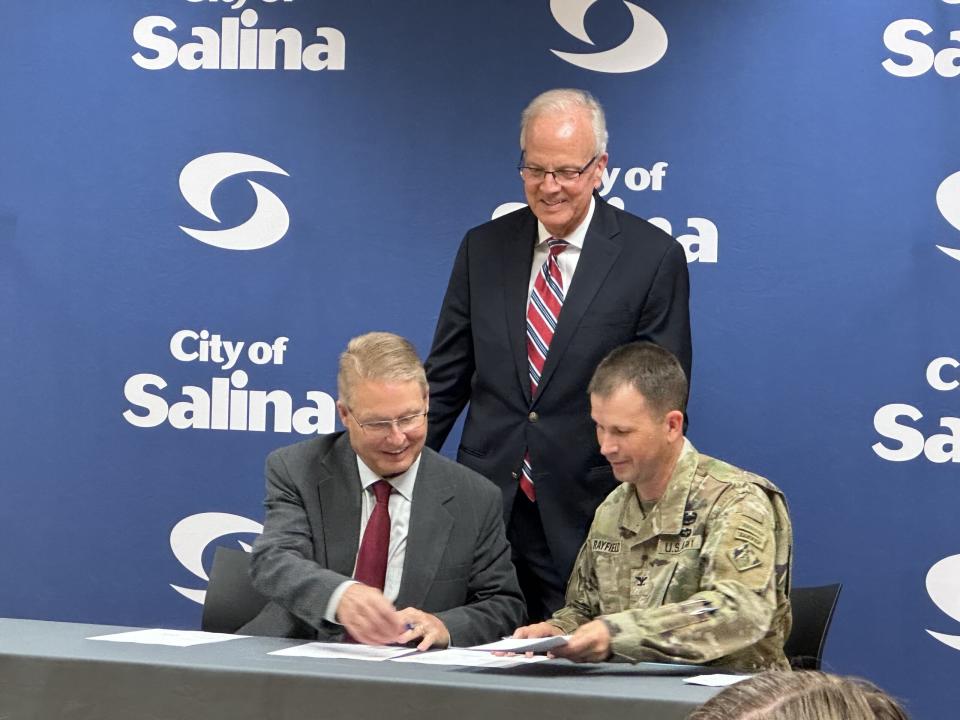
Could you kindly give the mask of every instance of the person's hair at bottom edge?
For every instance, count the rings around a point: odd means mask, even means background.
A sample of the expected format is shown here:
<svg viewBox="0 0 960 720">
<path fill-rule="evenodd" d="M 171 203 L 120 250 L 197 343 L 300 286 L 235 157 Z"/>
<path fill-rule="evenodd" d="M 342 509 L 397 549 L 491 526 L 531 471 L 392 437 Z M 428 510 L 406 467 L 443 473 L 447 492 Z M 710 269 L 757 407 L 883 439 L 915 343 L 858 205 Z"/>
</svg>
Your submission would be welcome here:
<svg viewBox="0 0 960 720">
<path fill-rule="evenodd" d="M 726 688 L 692 713 L 687 720 L 910 720 L 900 703 L 872 683 L 858 678 L 846 677 L 815 671 L 771 671 L 756 675 Z"/>
</svg>

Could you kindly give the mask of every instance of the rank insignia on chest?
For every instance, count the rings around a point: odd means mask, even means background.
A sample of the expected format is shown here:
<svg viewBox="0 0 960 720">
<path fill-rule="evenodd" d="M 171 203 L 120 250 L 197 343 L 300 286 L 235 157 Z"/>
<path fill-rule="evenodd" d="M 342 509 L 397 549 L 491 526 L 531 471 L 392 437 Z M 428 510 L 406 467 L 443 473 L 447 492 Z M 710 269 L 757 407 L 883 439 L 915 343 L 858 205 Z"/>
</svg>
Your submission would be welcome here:
<svg viewBox="0 0 960 720">
<path fill-rule="evenodd" d="M 591 539 L 591 548 L 594 552 L 617 553 L 621 552 L 621 541 L 613 541 L 597 538 Z"/>
<path fill-rule="evenodd" d="M 662 590 L 664 574 L 655 568 L 650 569 L 636 568 L 631 569 L 632 581 L 630 588 L 630 604 L 634 607 L 645 607 L 650 599 L 651 595 Z"/>
<path fill-rule="evenodd" d="M 761 565 L 761 561 L 752 547 L 749 543 L 745 543 L 730 550 L 728 554 L 734 566 L 739 572 L 743 572 Z"/>
<path fill-rule="evenodd" d="M 690 536 L 692 532 L 690 528 L 682 528 L 679 533 L 678 533 L 680 537 L 685 538 Z"/>
</svg>

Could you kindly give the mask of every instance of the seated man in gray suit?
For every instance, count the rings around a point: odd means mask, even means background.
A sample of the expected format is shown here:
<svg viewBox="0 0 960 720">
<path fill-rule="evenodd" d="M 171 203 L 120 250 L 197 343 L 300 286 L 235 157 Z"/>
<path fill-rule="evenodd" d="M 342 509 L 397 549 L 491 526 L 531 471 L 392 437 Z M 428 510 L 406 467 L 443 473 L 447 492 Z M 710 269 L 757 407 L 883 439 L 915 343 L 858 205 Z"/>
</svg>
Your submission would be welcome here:
<svg viewBox="0 0 960 720">
<path fill-rule="evenodd" d="M 370 333 L 351 340 L 339 363 L 337 410 L 346 432 L 322 436 L 273 451 L 266 463 L 266 515 L 264 531 L 253 547 L 251 573 L 254 586 L 272 601 L 241 632 L 337 641 L 347 637 L 367 645 L 416 642 L 418 649 L 477 644 L 507 635 L 523 621 L 524 607 L 503 526 L 499 490 L 482 476 L 425 448 L 428 387 L 422 364 L 410 342 L 391 333 Z"/>
</svg>

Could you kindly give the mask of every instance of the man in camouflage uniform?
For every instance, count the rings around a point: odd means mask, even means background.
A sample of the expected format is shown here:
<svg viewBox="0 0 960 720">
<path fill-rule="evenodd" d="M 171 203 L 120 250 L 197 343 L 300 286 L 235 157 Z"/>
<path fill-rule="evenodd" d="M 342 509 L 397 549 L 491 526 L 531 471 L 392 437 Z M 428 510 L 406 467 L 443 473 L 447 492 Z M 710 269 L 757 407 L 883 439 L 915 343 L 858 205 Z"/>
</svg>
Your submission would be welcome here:
<svg viewBox="0 0 960 720">
<path fill-rule="evenodd" d="M 735 670 L 790 669 L 782 648 L 791 626 L 789 595 L 792 531 L 782 492 L 768 480 L 697 452 L 682 433 L 688 383 L 678 362 L 668 351 L 649 343 L 633 343 L 614 350 L 597 367 L 588 389 L 600 447 L 621 484 L 599 507 L 568 584 L 565 606 L 545 622 L 518 628 L 515 637 L 541 637 L 573 633 L 568 644 L 553 651 L 556 656 L 590 662 L 609 660 L 707 663 Z"/>
</svg>

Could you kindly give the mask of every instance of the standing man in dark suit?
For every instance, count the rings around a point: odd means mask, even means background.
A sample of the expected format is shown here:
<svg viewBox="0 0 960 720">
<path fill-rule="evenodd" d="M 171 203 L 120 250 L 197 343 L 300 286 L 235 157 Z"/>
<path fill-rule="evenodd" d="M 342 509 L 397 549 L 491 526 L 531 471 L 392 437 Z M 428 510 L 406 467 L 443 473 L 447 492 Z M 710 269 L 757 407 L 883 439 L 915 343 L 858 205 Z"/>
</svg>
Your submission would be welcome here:
<svg viewBox="0 0 960 720">
<path fill-rule="evenodd" d="M 255 588 L 273 601 L 240 632 L 334 640 L 349 636 L 363 644 L 418 643 L 418 649 L 489 642 L 509 633 L 525 613 L 502 522 L 500 493 L 487 479 L 423 447 L 427 431 L 428 389 L 423 367 L 411 343 L 391 333 L 371 333 L 352 339 L 339 361 L 337 409 L 347 432 L 323 436 L 273 451 L 267 461 L 265 530 L 253 547 L 251 574 Z"/>
<path fill-rule="evenodd" d="M 616 485 L 609 465 L 599 452 L 585 388 L 597 363 L 613 348 L 634 340 L 650 340 L 675 353 L 689 379 L 691 364 L 687 264 L 682 246 L 652 224 L 606 204 L 596 193 L 608 160 L 604 112 L 594 97 L 582 90 L 551 90 L 535 98 L 522 113 L 520 173 L 529 206 L 468 231 L 458 252 L 426 365 L 432 399 L 427 446 L 439 449 L 466 403 L 470 404 L 457 459 L 495 482 L 503 492 L 505 516 L 518 574 L 532 620 L 544 618 L 564 604 L 564 586 L 597 506 Z"/>
</svg>

